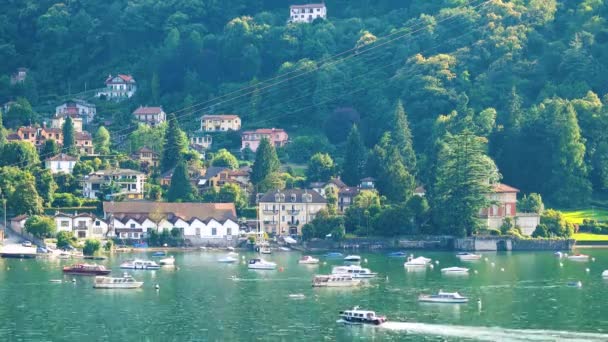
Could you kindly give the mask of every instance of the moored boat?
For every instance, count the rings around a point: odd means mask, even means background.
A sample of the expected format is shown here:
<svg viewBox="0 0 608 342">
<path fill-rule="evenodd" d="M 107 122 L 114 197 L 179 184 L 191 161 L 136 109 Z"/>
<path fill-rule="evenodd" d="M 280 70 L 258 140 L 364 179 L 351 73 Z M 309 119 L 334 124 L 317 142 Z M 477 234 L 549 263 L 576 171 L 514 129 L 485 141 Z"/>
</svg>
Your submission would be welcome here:
<svg viewBox="0 0 608 342">
<path fill-rule="evenodd" d="M 589 260 L 589 256 L 584 254 L 576 254 L 574 255 L 570 255 L 566 258 L 569 260 L 574 261 L 587 261 Z"/>
<path fill-rule="evenodd" d="M 339 252 L 329 252 L 324 255 L 327 258 L 339 258 L 343 257 L 343 254 Z"/>
<path fill-rule="evenodd" d="M 222 263 L 234 263 L 238 261 L 238 259 L 232 256 L 228 255 L 226 256 L 218 259 L 217 262 Z"/>
<path fill-rule="evenodd" d="M 414 259 L 411 255 L 404 264 L 405 267 L 413 267 L 411 268 L 418 267 L 427 267 L 431 261 L 432 260 L 421 256 Z"/>
<path fill-rule="evenodd" d="M 358 255 L 349 255 L 344 258 L 345 263 L 346 262 L 359 262 L 361 261 L 361 257 Z"/>
<path fill-rule="evenodd" d="M 64 267 L 63 270 L 64 273 L 72 274 L 87 275 L 106 275 L 110 274 L 111 270 L 106 269 L 103 265 L 91 264 L 76 264 Z"/>
<path fill-rule="evenodd" d="M 168 256 L 170 257 L 164 258 L 159 260 L 159 264 L 162 266 L 170 266 L 174 265 L 175 259 L 173 256 Z"/>
<path fill-rule="evenodd" d="M 146 270 L 156 270 L 160 268 L 160 267 L 156 262 L 148 260 L 134 259 L 136 260 L 130 260 L 122 263 L 120 266 L 121 269 L 125 269 Z"/>
<path fill-rule="evenodd" d="M 466 297 L 462 296 L 457 292 L 444 292 L 440 290 L 438 294 L 430 295 L 420 295 L 418 299 L 420 302 L 437 303 L 467 303 L 469 299 Z"/>
<path fill-rule="evenodd" d="M 250 269 L 265 270 L 272 270 L 276 269 L 277 265 L 276 263 L 267 261 L 262 259 L 251 259 L 248 264 L 248 268 Z"/>
<path fill-rule="evenodd" d="M 398 251 L 396 252 L 392 252 L 388 254 L 388 257 L 398 258 L 407 257 L 407 253 L 402 251 Z"/>
<path fill-rule="evenodd" d="M 384 316 L 378 316 L 374 311 L 362 310 L 357 307 L 352 308 L 354 309 L 341 311 L 339 313 L 341 318 L 344 323 L 353 324 L 361 324 L 380 325 L 388 319 Z"/>
<path fill-rule="evenodd" d="M 272 252 L 270 248 L 261 248 L 260 251 L 261 254 L 271 254 Z"/>
<path fill-rule="evenodd" d="M 332 274 L 330 275 L 318 275 L 314 276 L 312 284 L 313 287 L 350 287 L 357 286 L 361 284 L 361 279 L 356 279 L 349 275 L 339 274 Z"/>
<path fill-rule="evenodd" d="M 309 255 L 305 255 L 300 258 L 298 262 L 300 263 L 298 264 L 318 264 L 320 260 Z"/>
<path fill-rule="evenodd" d="M 339 274 L 341 275 L 346 274 L 351 276 L 354 278 L 371 278 L 376 277 L 377 273 L 372 272 L 367 268 L 363 268 L 357 265 L 352 265 L 348 266 L 337 266 L 332 269 L 332 274 Z"/>
<path fill-rule="evenodd" d="M 604 270 L 602 273 L 602 277 L 604 278 L 608 278 L 608 270 Z"/>
<path fill-rule="evenodd" d="M 100 289 L 133 289 L 140 288 L 143 284 L 143 282 L 137 281 L 128 274 L 124 274 L 123 277 L 112 277 L 96 276 L 93 287 Z"/>
<path fill-rule="evenodd" d="M 152 254 L 153 257 L 162 257 L 167 255 L 165 251 L 157 251 Z"/>
<path fill-rule="evenodd" d="M 474 261 L 479 260 L 483 257 L 481 256 L 483 255 L 477 254 L 466 252 L 462 252 L 455 255 L 462 261 Z"/>
<path fill-rule="evenodd" d="M 469 269 L 468 268 L 454 267 L 447 267 L 449 268 L 445 268 L 441 269 L 442 274 L 451 275 L 464 275 L 468 274 Z"/>
</svg>

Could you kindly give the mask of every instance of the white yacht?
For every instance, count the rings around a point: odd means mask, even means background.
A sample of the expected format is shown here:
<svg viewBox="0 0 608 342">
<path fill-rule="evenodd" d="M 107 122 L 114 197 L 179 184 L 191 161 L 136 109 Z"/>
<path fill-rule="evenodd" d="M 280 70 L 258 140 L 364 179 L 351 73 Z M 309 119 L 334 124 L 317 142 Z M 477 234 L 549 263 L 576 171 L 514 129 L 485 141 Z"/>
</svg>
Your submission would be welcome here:
<svg viewBox="0 0 608 342">
<path fill-rule="evenodd" d="M 168 256 L 170 257 L 164 258 L 159 260 L 159 264 L 162 266 L 173 266 L 175 261 L 174 257 L 172 256 Z"/>
<path fill-rule="evenodd" d="M 362 310 L 357 307 L 352 308 L 354 309 L 341 311 L 339 312 L 342 322 L 349 324 L 363 324 L 380 325 L 388 319 L 384 316 L 377 316 L 374 311 Z"/>
<path fill-rule="evenodd" d="M 413 258 L 411 255 L 404 264 L 405 267 L 427 267 L 431 261 L 431 259 L 420 256 L 421 257 Z"/>
<path fill-rule="evenodd" d="M 298 260 L 299 264 L 317 264 L 319 263 L 319 259 L 313 257 L 308 255 L 304 256 L 303 256 Z"/>
<path fill-rule="evenodd" d="M 228 255 L 224 257 L 217 260 L 217 262 L 222 263 L 234 263 L 238 261 L 238 259 L 230 255 Z"/>
<path fill-rule="evenodd" d="M 111 277 L 99 276 L 95 277 L 94 288 L 107 289 L 131 289 L 140 288 L 144 283 L 137 281 L 128 274 L 124 274 L 123 277 L 115 278 L 117 277 Z"/>
<path fill-rule="evenodd" d="M 263 260 L 264 259 L 251 259 L 248 264 L 248 268 L 250 269 L 265 270 L 272 270 L 276 269 L 277 265 L 276 263 Z"/>
<path fill-rule="evenodd" d="M 331 275 L 318 275 L 314 276 L 312 284 L 313 287 L 352 287 L 357 286 L 361 284 L 361 279 L 356 279 L 349 275 L 333 274 Z"/>
<path fill-rule="evenodd" d="M 345 263 L 346 262 L 359 262 L 361 261 L 361 257 L 357 255 L 349 255 L 344 258 Z"/>
<path fill-rule="evenodd" d="M 372 272 L 367 268 L 363 268 L 357 265 L 351 265 L 347 266 L 337 266 L 332 269 L 332 274 L 340 275 L 344 275 L 344 274 L 352 276 L 354 278 L 371 278 L 376 277 L 377 273 Z"/>
<path fill-rule="evenodd" d="M 468 303 L 468 298 L 460 295 L 458 292 L 449 293 L 451 292 L 444 292 L 440 290 L 438 294 L 432 295 L 420 295 L 418 299 L 420 302 L 437 303 Z"/>
<path fill-rule="evenodd" d="M 482 257 L 482 255 L 478 254 L 470 253 L 466 252 L 462 252 L 455 255 L 462 261 L 473 261 L 480 260 Z"/>
<path fill-rule="evenodd" d="M 608 270 L 604 270 L 602 274 L 603 279 L 604 278 L 608 278 Z"/>
<path fill-rule="evenodd" d="M 146 270 L 155 270 L 160 269 L 160 267 L 156 262 L 148 260 L 134 259 L 136 260 L 130 260 L 122 263 L 120 266 L 121 269 L 125 269 Z"/>
<path fill-rule="evenodd" d="M 260 251 L 261 254 L 270 254 L 272 253 L 270 248 L 261 248 Z"/>
<path fill-rule="evenodd" d="M 468 268 L 454 267 L 448 267 L 450 268 L 445 268 L 441 269 L 442 274 L 451 275 L 467 275 L 469 270 Z"/>
<path fill-rule="evenodd" d="M 577 254 L 573 255 L 569 255 L 567 258 L 568 260 L 575 261 L 583 261 L 585 262 L 589 260 L 589 256 L 584 254 Z"/>
</svg>

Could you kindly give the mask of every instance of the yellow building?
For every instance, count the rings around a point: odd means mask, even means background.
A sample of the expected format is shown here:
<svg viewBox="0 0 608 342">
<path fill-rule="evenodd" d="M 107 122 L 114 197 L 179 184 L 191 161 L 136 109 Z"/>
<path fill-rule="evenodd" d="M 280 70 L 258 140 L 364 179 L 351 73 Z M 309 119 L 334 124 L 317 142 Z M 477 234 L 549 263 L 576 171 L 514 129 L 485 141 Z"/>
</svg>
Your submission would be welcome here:
<svg viewBox="0 0 608 342">
<path fill-rule="evenodd" d="M 241 130 L 241 120 L 238 115 L 205 115 L 201 117 L 201 131 L 207 132 L 236 131 Z"/>
<path fill-rule="evenodd" d="M 258 216 L 260 223 L 260 229 L 268 234 L 279 235 L 301 235 L 303 226 L 313 220 L 319 211 L 327 208 L 327 200 L 314 190 L 290 189 L 269 191 L 260 198 L 258 202 Z"/>
</svg>

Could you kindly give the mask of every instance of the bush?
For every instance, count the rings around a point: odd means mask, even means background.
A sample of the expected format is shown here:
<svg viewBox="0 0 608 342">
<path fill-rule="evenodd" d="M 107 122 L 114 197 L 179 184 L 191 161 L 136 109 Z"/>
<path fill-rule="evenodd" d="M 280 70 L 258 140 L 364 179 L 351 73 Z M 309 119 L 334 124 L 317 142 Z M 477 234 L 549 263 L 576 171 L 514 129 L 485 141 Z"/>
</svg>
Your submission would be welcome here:
<svg viewBox="0 0 608 342">
<path fill-rule="evenodd" d="M 108 251 L 112 251 L 112 250 L 114 246 L 114 242 L 111 240 L 107 240 L 105 245 L 104 246 L 104 250 Z"/>
<path fill-rule="evenodd" d="M 43 238 L 50 237 L 54 234 L 56 227 L 55 222 L 52 218 L 44 216 L 31 216 L 25 223 L 25 230 L 29 233 L 38 238 Z"/>
<path fill-rule="evenodd" d="M 72 245 L 72 242 L 74 238 L 72 232 L 62 231 L 57 234 L 57 248 L 61 249 L 65 249 L 69 246 Z"/>
<path fill-rule="evenodd" d="M 544 212 L 541 216 L 540 224 L 547 228 L 547 237 L 569 237 L 573 234 L 574 230 L 574 226 L 570 223 L 566 221 L 562 213 L 555 210 L 549 209 Z"/>
<path fill-rule="evenodd" d="M 82 204 L 82 200 L 70 193 L 57 193 L 54 195 L 54 199 L 52 203 L 52 206 L 56 208 L 69 207 L 80 207 Z"/>
<path fill-rule="evenodd" d="M 100 248 L 100 241 L 95 239 L 87 239 L 84 246 L 83 250 L 83 254 L 86 255 L 94 255 Z"/>
</svg>

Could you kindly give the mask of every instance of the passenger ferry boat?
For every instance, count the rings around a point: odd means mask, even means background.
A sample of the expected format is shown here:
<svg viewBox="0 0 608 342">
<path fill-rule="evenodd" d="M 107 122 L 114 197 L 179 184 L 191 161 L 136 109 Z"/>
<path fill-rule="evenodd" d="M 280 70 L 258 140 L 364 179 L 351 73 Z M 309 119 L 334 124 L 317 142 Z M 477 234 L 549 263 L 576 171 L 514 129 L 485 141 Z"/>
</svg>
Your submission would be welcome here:
<svg viewBox="0 0 608 342">
<path fill-rule="evenodd" d="M 480 260 L 482 257 L 482 255 L 478 254 L 470 253 L 466 252 L 462 252 L 455 255 L 462 261 L 473 261 Z"/>
<path fill-rule="evenodd" d="M 362 310 L 356 306 L 352 309 L 339 312 L 342 322 L 349 324 L 361 324 L 380 325 L 388 320 L 385 316 L 378 316 L 374 311 Z"/>
<path fill-rule="evenodd" d="M 308 255 L 304 256 L 303 256 L 298 260 L 299 264 L 317 264 L 319 263 L 319 259 L 313 257 Z"/>
<path fill-rule="evenodd" d="M 442 274 L 451 275 L 467 275 L 469 270 L 468 268 L 454 267 L 448 267 L 450 268 L 445 268 L 441 269 Z"/>
<path fill-rule="evenodd" d="M 91 275 L 106 275 L 110 274 L 111 270 L 106 269 L 103 265 L 91 264 L 75 264 L 70 266 L 66 266 L 63 268 L 63 272 L 68 274 Z"/>
<path fill-rule="evenodd" d="M 318 275 L 314 276 L 312 286 L 315 287 L 350 287 L 357 286 L 361 284 L 361 279 L 356 279 L 349 275 L 337 274 L 333 274 L 331 275 Z"/>
<path fill-rule="evenodd" d="M 589 260 L 589 256 L 584 254 L 576 254 L 574 255 L 570 255 L 566 258 L 569 260 L 574 261 L 587 261 Z"/>
<path fill-rule="evenodd" d="M 104 289 L 134 289 L 139 288 L 143 286 L 143 282 L 137 281 L 128 274 L 124 274 L 123 277 L 110 277 L 96 276 L 93 288 Z"/>
<path fill-rule="evenodd" d="M 134 259 L 136 260 L 130 260 L 123 263 L 120 266 L 121 269 L 125 269 L 146 270 L 155 270 L 160 269 L 160 267 L 156 262 L 148 260 Z"/>
<path fill-rule="evenodd" d="M 357 265 L 351 265 L 347 266 L 337 266 L 332 269 L 332 274 L 340 274 L 340 275 L 344 274 L 352 276 L 354 278 L 371 278 L 376 277 L 377 273 L 372 272 L 367 268 L 363 268 Z"/>
<path fill-rule="evenodd" d="M 440 290 L 438 294 L 430 295 L 420 295 L 418 300 L 421 302 L 436 303 L 456 303 L 454 304 L 463 303 L 467 303 L 469 299 L 466 297 L 462 296 L 457 292 L 449 293 L 451 292 L 444 292 Z"/>
<path fill-rule="evenodd" d="M 265 270 L 272 270 L 276 269 L 277 265 L 276 263 L 263 260 L 264 259 L 251 259 L 248 264 L 248 268 L 250 269 Z"/>
</svg>

